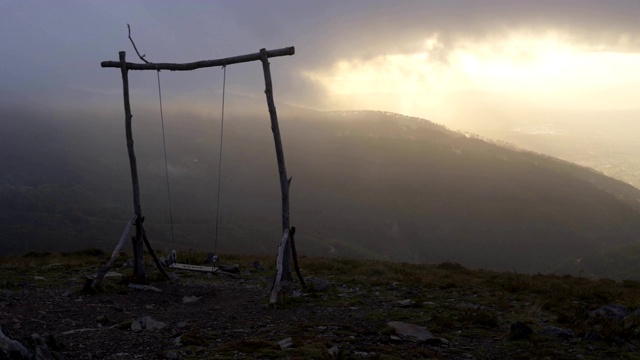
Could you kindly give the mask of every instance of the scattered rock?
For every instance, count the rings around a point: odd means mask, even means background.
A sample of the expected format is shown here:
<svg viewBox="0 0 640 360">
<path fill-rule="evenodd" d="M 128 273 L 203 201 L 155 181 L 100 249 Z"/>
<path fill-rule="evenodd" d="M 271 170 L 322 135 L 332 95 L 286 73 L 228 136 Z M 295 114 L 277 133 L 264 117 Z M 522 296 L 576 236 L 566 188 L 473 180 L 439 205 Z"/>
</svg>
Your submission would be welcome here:
<svg viewBox="0 0 640 360">
<path fill-rule="evenodd" d="M 61 297 L 68 297 L 73 293 L 69 290 L 66 290 L 66 291 L 62 293 Z"/>
<path fill-rule="evenodd" d="M 143 329 L 141 321 L 137 320 L 133 320 L 131 323 L 130 327 L 133 332 L 141 332 Z"/>
<path fill-rule="evenodd" d="M 34 276 L 34 280 L 45 281 L 46 281 L 46 278 L 41 276 Z"/>
<path fill-rule="evenodd" d="M 523 323 L 519 321 L 511 324 L 510 328 L 510 332 L 509 339 L 512 340 L 526 340 L 531 338 L 534 332 L 530 327 Z"/>
<path fill-rule="evenodd" d="M 278 342 L 278 344 L 282 350 L 284 350 L 293 346 L 293 343 L 292 338 L 287 338 Z"/>
<path fill-rule="evenodd" d="M 177 353 L 170 351 L 166 353 L 165 357 L 168 359 L 178 359 L 178 357 Z"/>
<path fill-rule="evenodd" d="M 613 305 L 608 305 L 604 306 L 592 311 L 588 314 L 590 318 L 595 318 L 599 317 L 611 320 L 622 320 L 629 315 L 630 311 L 626 307 L 619 305 L 611 304 Z"/>
<path fill-rule="evenodd" d="M 339 349 L 337 345 L 335 345 L 330 348 L 327 349 L 330 359 L 338 359 L 340 358 Z"/>
<path fill-rule="evenodd" d="M 560 338 L 563 339 L 570 339 L 575 337 L 575 333 L 571 330 L 553 326 L 545 326 L 540 333 L 542 335 Z"/>
<path fill-rule="evenodd" d="M 184 298 L 183 296 L 182 302 L 185 304 L 192 303 L 196 302 L 201 299 L 201 297 L 193 296 L 185 296 Z"/>
<path fill-rule="evenodd" d="M 23 345 L 19 341 L 12 339 L 9 335 L 5 334 L 6 330 L 0 327 L 0 354 L 3 355 L 2 359 L 12 359 L 16 358 L 18 359 L 22 358 L 29 359 L 31 355 L 30 351 Z"/>
<path fill-rule="evenodd" d="M 406 300 L 397 301 L 396 304 L 396 306 L 406 308 L 411 307 L 415 305 L 415 302 L 410 299 L 406 299 Z"/>
<path fill-rule="evenodd" d="M 134 267 L 134 263 L 132 259 L 130 259 L 126 261 L 121 267 L 122 268 L 132 268 Z"/>
<path fill-rule="evenodd" d="M 182 336 L 178 336 L 173 339 L 175 347 L 176 346 L 182 346 L 182 344 L 181 340 Z"/>
<path fill-rule="evenodd" d="M 265 270 L 264 266 L 258 261 L 253 261 L 252 265 L 254 268 L 255 269 L 261 271 Z"/>
<path fill-rule="evenodd" d="M 162 292 L 162 290 L 156 287 L 150 285 L 130 284 L 129 283 L 128 287 L 136 290 L 147 291 Z"/>
<path fill-rule="evenodd" d="M 443 339 L 437 338 L 424 327 L 414 324 L 396 321 L 392 321 L 387 323 L 388 326 L 395 330 L 396 334 L 400 335 L 409 340 L 420 342 L 429 342 L 438 343 L 447 342 Z"/>
<path fill-rule="evenodd" d="M 141 321 L 144 325 L 146 330 L 158 330 L 163 329 L 166 325 L 166 323 L 157 321 L 153 319 L 149 316 L 146 316 L 141 319 Z"/>
<path fill-rule="evenodd" d="M 176 326 L 181 329 L 186 328 L 188 325 L 189 324 L 185 321 L 181 321 L 183 322 L 178 322 Z"/>
<path fill-rule="evenodd" d="M 150 331 L 159 330 L 163 329 L 166 325 L 166 323 L 157 321 L 149 316 L 145 316 L 144 318 L 138 319 L 133 320 L 131 324 L 131 330 L 135 332 L 140 332 L 144 330 Z"/>
</svg>

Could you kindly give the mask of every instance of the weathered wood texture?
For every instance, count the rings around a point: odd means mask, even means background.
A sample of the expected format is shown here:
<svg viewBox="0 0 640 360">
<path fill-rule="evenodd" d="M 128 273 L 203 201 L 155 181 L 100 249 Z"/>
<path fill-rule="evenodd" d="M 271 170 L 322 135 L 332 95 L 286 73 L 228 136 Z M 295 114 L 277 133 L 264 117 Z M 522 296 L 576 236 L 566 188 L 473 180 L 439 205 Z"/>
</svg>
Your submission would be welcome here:
<svg viewBox="0 0 640 360">
<path fill-rule="evenodd" d="M 262 63 L 265 81 L 265 92 L 271 123 L 271 128 L 273 135 L 279 173 L 281 191 L 282 213 L 282 220 L 283 238 L 280 246 L 277 263 L 277 272 L 270 300 L 271 303 L 276 304 L 282 303 L 284 294 L 290 292 L 292 281 L 291 267 L 292 251 L 291 242 L 289 241 L 290 235 L 290 216 L 289 191 L 291 179 L 287 177 L 284 155 L 274 98 L 268 55 L 267 49 L 260 49 L 260 59 Z"/>
<path fill-rule="evenodd" d="M 159 70 L 182 71 L 189 71 L 202 68 L 223 66 L 260 60 L 262 56 L 262 52 L 256 53 L 212 60 L 205 60 L 189 63 L 151 63 L 147 64 L 133 63 L 126 63 L 126 68 L 129 70 Z M 295 47 L 287 47 L 285 48 L 270 50 L 266 51 L 267 57 L 272 57 L 289 56 L 295 54 Z M 121 61 L 104 61 L 100 63 L 102 68 L 121 68 Z"/>
<path fill-rule="evenodd" d="M 134 215 L 128 223 L 125 228 L 121 237 L 110 258 L 101 271 L 97 274 L 96 278 L 92 281 L 91 287 L 94 288 L 98 287 L 104 277 L 112 267 L 114 262 L 121 250 L 125 240 L 128 236 L 130 232 L 132 226 L 137 219 L 137 215 Z"/>
<path fill-rule="evenodd" d="M 133 192 L 134 213 L 137 217 L 135 222 L 136 228 L 136 234 L 133 240 L 134 264 L 134 270 L 133 277 L 135 282 L 140 283 L 146 283 L 146 277 L 144 269 L 144 246 L 142 234 L 142 223 L 143 219 L 142 215 L 140 199 L 139 182 L 138 178 L 136 157 L 135 155 L 131 121 L 133 116 L 131 112 L 129 93 L 128 76 L 128 69 L 126 61 L 126 53 L 122 50 L 119 54 L 120 61 L 118 65 L 121 69 L 123 84 L 123 90 L 125 117 L 125 124 L 127 148 L 130 164 Z"/>
<path fill-rule="evenodd" d="M 125 52 L 120 52 L 120 61 L 103 61 L 100 65 L 104 68 L 120 68 L 122 73 L 124 93 L 125 119 L 127 142 L 132 177 L 134 200 L 134 209 L 137 217 L 136 224 L 136 235 L 133 240 L 134 244 L 134 280 L 140 283 L 147 282 L 143 266 L 143 238 L 148 245 L 142 224 L 143 218 L 141 214 L 140 198 L 136 163 L 131 126 L 131 120 L 132 116 L 129 102 L 128 75 L 128 70 L 157 70 L 188 71 L 201 68 L 223 66 L 260 60 L 262 64 L 265 78 L 265 93 L 271 121 L 271 127 L 274 139 L 280 180 L 282 207 L 282 223 L 283 235 L 278 255 L 277 274 L 272 291 L 271 302 L 282 303 L 283 289 L 290 288 L 292 281 L 291 271 L 292 243 L 289 239 L 290 225 L 289 190 L 291 179 L 287 177 L 282 144 L 273 94 L 272 82 L 268 59 L 272 57 L 295 55 L 295 47 L 288 47 L 274 50 L 261 49 L 259 53 L 250 54 L 220 59 L 179 64 L 171 63 L 126 63 Z M 297 273 L 303 286 L 304 282 L 297 266 L 297 254 L 293 254 Z"/>
<path fill-rule="evenodd" d="M 271 290 L 270 299 L 270 304 L 279 304 L 283 303 L 285 293 L 287 292 L 291 285 L 291 281 L 285 279 L 284 273 L 285 269 L 282 265 L 285 261 L 286 258 L 290 258 L 290 252 L 287 256 L 286 248 L 290 249 L 289 236 L 289 231 L 287 228 L 284 232 L 279 248 L 277 259 L 277 269 L 275 281 Z"/>
<path fill-rule="evenodd" d="M 276 110 L 273 94 L 272 82 L 267 53 L 266 49 L 261 49 L 260 51 L 265 81 L 265 92 L 271 123 L 271 128 L 273 135 L 279 173 L 281 191 L 282 209 L 282 226 L 283 232 L 289 230 L 290 215 L 289 214 L 289 191 L 290 179 L 287 178 L 287 173 L 286 169 L 283 149 Z"/>
</svg>

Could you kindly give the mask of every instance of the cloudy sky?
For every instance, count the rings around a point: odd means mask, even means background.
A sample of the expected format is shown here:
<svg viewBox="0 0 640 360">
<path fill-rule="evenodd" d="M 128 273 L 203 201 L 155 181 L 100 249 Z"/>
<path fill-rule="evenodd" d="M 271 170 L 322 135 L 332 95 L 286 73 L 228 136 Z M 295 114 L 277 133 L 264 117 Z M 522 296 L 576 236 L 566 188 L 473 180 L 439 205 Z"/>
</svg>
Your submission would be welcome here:
<svg viewBox="0 0 640 360">
<path fill-rule="evenodd" d="M 0 0 L 0 45 L 3 51 L 0 72 L 0 103 L 24 103 L 76 107 L 122 101 L 118 70 L 99 67 L 102 60 L 117 60 L 118 51 L 127 50 L 128 60 L 138 62 L 127 38 L 126 23 L 130 24 L 138 46 L 151 62 L 188 62 L 257 52 L 262 47 L 269 49 L 296 46 L 296 56 L 271 59 L 277 101 L 317 109 L 372 109 L 392 111 L 426 118 L 454 127 L 479 127 L 478 122 L 494 123 L 532 114 L 577 114 L 584 111 L 623 112 L 631 119 L 640 119 L 640 0 L 524 1 L 512 0 L 382 1 L 370 0 L 330 1 L 41 1 Z M 163 73 L 166 95 L 196 104 L 221 91 L 220 68 L 186 74 Z M 260 63 L 228 67 L 228 90 L 237 94 L 262 97 L 263 84 Z M 150 101 L 156 92 L 154 72 L 136 73 L 132 81 L 132 93 Z"/>
</svg>

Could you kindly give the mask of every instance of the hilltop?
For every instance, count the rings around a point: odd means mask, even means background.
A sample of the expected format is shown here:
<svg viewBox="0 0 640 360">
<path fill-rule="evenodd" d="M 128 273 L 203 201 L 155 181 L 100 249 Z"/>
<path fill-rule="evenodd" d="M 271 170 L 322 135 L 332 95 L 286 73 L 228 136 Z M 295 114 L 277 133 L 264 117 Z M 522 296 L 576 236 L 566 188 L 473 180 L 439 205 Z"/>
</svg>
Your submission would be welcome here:
<svg viewBox="0 0 640 360">
<path fill-rule="evenodd" d="M 232 276 L 177 271 L 178 282 L 152 281 L 150 291 L 141 291 L 128 286 L 131 269 L 121 267 L 128 260 L 124 253 L 98 292 L 91 295 L 80 292 L 86 277 L 95 273 L 106 260 L 105 253 L 93 250 L 67 254 L 30 253 L 20 257 L 4 257 L 0 263 L 0 279 L 4 285 L 0 295 L 0 324 L 4 332 L 28 346 L 34 333 L 45 339 L 50 349 L 70 359 L 118 359 L 122 358 L 169 359 L 332 359 L 410 359 L 427 358 L 450 359 L 527 359 L 531 358 L 580 359 L 637 358 L 640 326 L 640 283 L 633 281 L 617 282 L 610 280 L 591 281 L 583 278 L 473 271 L 453 263 L 434 265 L 401 264 L 382 261 L 315 258 L 301 258 L 302 271 L 315 290 L 304 291 L 298 284 L 282 308 L 273 309 L 266 304 L 274 270 L 272 258 L 222 255 L 222 263 L 239 264 L 240 272 Z M 200 264 L 207 254 L 193 253 L 184 255 L 184 261 Z M 412 335 L 397 327 L 400 323 L 411 324 L 420 333 Z M 151 278 L 156 278 L 158 273 L 149 266 Z"/>
</svg>

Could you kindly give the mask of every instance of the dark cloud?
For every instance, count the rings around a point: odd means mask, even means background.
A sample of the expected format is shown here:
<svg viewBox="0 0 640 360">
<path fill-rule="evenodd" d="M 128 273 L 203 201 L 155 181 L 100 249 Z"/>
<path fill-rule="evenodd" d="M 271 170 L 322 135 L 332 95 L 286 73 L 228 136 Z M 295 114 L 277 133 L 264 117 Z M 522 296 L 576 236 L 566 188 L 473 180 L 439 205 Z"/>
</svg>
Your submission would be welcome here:
<svg viewBox="0 0 640 360">
<path fill-rule="evenodd" d="M 637 19 L 640 2 L 633 0 L 610 2 L 596 0 L 482 1 L 465 0 L 391 1 L 370 0 L 344 1 L 256 1 L 236 2 L 126 2 L 86 2 L 68 1 L 33 3 L 9 1 L 0 3 L 0 45 L 4 50 L 0 90 L 2 94 L 47 95 L 59 101 L 74 101 L 64 95 L 71 89 L 92 89 L 99 93 L 117 90 L 120 85 L 116 71 L 100 69 L 99 61 L 116 58 L 118 50 L 126 50 L 130 59 L 134 60 L 132 49 L 126 37 L 126 24 L 131 23 L 137 43 L 151 61 L 182 62 L 222 57 L 256 51 L 262 47 L 274 48 L 295 45 L 298 53 L 292 57 L 271 62 L 285 101 L 309 103 L 319 93 L 299 75 L 304 70 L 328 66 L 340 58 L 370 58 L 382 54 L 414 51 L 430 35 L 437 33 L 445 46 L 459 39 L 484 39 L 505 33 L 511 29 L 525 29 L 534 32 L 552 29 L 565 32 L 575 40 L 618 50 L 640 51 L 640 23 Z M 233 72 L 233 85 L 239 91 L 254 89 L 259 96 L 262 86 L 258 68 L 246 65 Z M 191 76 L 188 81 L 176 81 L 173 90 L 179 92 L 210 89 L 219 75 Z M 153 88 L 155 77 L 137 74 L 135 86 L 142 91 Z"/>
</svg>

